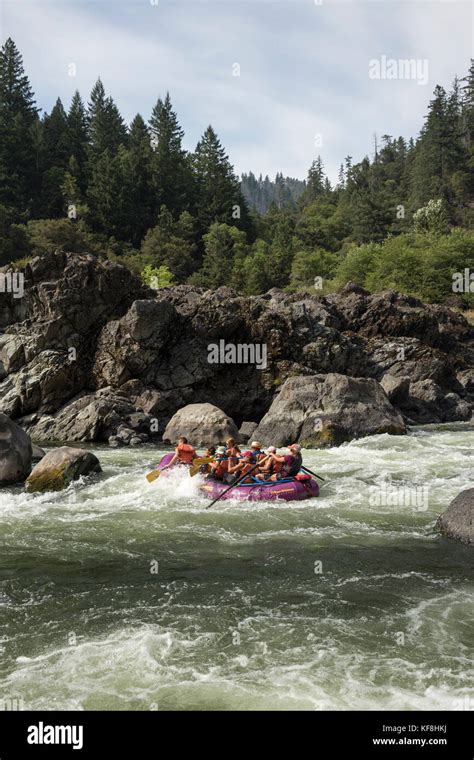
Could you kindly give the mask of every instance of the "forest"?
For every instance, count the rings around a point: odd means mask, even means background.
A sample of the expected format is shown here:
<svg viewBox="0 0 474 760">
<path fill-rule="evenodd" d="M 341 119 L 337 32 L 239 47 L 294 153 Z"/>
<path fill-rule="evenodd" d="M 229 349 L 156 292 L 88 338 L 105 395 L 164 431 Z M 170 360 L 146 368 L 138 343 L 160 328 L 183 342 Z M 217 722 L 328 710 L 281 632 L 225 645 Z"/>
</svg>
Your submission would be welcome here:
<svg viewBox="0 0 474 760">
<path fill-rule="evenodd" d="M 127 126 L 115 101 L 98 78 L 86 103 L 77 90 L 66 108 L 59 98 L 49 114 L 38 107 L 19 49 L 10 38 L 0 52 L 0 265 L 22 266 L 29 258 L 59 249 L 74 252 L 87 252 L 125 264 L 153 287 L 184 283 L 213 288 L 227 285 L 244 294 L 260 294 L 274 287 L 289 291 L 331 292 L 351 280 L 372 291 L 393 288 L 432 302 L 444 302 L 463 307 L 473 306 L 474 275 L 463 279 L 464 288 L 452 285 L 474 260 L 474 60 L 463 78 L 455 77 L 450 91 L 436 85 L 419 136 L 408 139 L 387 134 L 372 138 L 371 154 L 356 162 L 351 155 L 342 159 L 337 184 L 329 181 L 320 155 L 312 161 L 305 181 L 277 175 L 274 181 L 250 173 L 238 178 L 214 127 L 207 126 L 193 153 L 183 149 L 184 133 L 168 93 L 158 98 L 148 120 L 138 113 Z"/>
</svg>

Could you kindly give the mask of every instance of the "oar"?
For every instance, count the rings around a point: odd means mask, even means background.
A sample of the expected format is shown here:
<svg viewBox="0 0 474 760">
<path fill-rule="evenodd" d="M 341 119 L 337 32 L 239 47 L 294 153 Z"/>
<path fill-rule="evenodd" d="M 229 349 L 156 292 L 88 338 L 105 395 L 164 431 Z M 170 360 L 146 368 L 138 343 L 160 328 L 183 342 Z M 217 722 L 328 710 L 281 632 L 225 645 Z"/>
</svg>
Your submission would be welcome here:
<svg viewBox="0 0 474 760">
<path fill-rule="evenodd" d="M 161 473 L 161 470 L 157 469 L 155 469 L 146 475 L 147 480 L 151 483 L 159 477 Z"/>
<path fill-rule="evenodd" d="M 322 477 L 318 475 L 306 467 L 305 466 L 301 466 L 301 469 L 307 473 L 312 475 L 317 478 L 318 478 L 322 481 L 325 482 L 325 479 Z"/>
<path fill-rule="evenodd" d="M 201 457 L 199 458 L 195 458 L 189 471 L 190 476 L 193 477 L 199 472 L 200 466 L 204 464 L 208 464 L 214 461 L 214 457 Z"/>
<path fill-rule="evenodd" d="M 269 455 L 261 460 L 253 467 L 249 471 L 245 473 L 226 489 L 215 499 L 205 508 L 208 509 L 212 507 L 218 501 L 229 491 L 233 488 L 237 486 L 240 482 L 246 478 L 256 469 L 261 466 L 261 464 L 269 458 Z"/>
</svg>

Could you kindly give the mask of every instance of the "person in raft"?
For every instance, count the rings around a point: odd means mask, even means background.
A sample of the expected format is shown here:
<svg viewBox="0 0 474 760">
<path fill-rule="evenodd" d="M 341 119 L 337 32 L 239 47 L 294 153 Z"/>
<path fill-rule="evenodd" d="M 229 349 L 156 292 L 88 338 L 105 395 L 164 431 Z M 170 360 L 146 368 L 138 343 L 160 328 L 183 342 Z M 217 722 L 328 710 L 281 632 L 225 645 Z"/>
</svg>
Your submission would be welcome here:
<svg viewBox="0 0 474 760">
<path fill-rule="evenodd" d="M 208 473 L 207 479 L 214 480 L 224 480 L 224 478 L 228 472 L 228 466 L 229 460 L 227 456 L 227 451 L 225 446 L 218 446 L 215 452 L 214 462 L 211 463 L 209 475 Z"/>
<path fill-rule="evenodd" d="M 187 437 L 181 436 L 178 440 L 174 455 L 170 462 L 162 468 L 163 470 L 173 466 L 174 464 L 191 465 L 193 460 L 196 456 L 196 451 L 188 442 Z"/>
<path fill-rule="evenodd" d="M 250 447 L 252 455 L 253 461 L 255 464 L 259 462 L 266 456 L 261 447 L 261 443 L 258 441 L 252 441 Z"/>
<path fill-rule="evenodd" d="M 256 475 L 257 478 L 261 480 L 269 480 L 271 475 L 277 474 L 282 468 L 282 463 L 271 457 L 265 461 L 265 462 L 259 470 L 259 474 Z M 276 455 L 277 449 L 273 446 L 269 446 L 266 451 L 266 456 L 271 455 Z"/>
<path fill-rule="evenodd" d="M 296 476 L 299 472 L 302 465 L 301 447 L 298 443 L 288 445 L 290 453 L 289 455 L 278 455 L 275 453 L 270 453 L 270 460 L 281 465 L 280 469 L 276 472 L 271 473 L 269 480 L 273 481 Z M 261 480 L 266 479 L 266 475 L 259 474 L 255 476 Z"/>
<path fill-rule="evenodd" d="M 240 478 L 251 470 L 253 470 L 253 475 L 257 470 L 255 469 L 254 454 L 252 451 L 247 451 L 243 453 L 242 458 L 237 464 L 228 468 L 228 474 L 233 479 L 228 478 L 226 482 L 233 482 Z M 240 482 L 245 483 L 252 483 L 252 476 L 245 478 Z"/>
</svg>

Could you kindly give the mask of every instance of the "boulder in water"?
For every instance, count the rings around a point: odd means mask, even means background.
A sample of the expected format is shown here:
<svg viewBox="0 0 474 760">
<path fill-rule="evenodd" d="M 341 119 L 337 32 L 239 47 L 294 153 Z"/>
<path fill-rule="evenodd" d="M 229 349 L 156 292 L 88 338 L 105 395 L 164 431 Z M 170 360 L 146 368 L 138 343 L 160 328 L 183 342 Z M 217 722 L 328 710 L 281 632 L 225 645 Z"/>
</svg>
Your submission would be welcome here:
<svg viewBox="0 0 474 760">
<path fill-rule="evenodd" d="M 29 437 L 21 427 L 11 420 L 4 414 L 0 412 L 0 486 L 23 482 L 29 474 L 31 469 L 32 453 L 32 446 Z"/>
<path fill-rule="evenodd" d="M 193 446 L 208 446 L 219 443 L 224 443 L 226 439 L 231 437 L 237 440 L 239 435 L 237 427 L 233 420 L 217 407 L 209 403 L 187 404 L 173 416 L 166 427 L 163 436 L 163 442 L 175 443 L 180 436 L 185 436 Z"/>
<path fill-rule="evenodd" d="M 46 454 L 46 452 L 40 447 L 33 443 L 32 444 L 32 462 L 35 463 L 39 462 Z"/>
<path fill-rule="evenodd" d="M 460 493 L 451 503 L 446 511 L 438 519 L 436 525 L 437 529 L 446 536 L 453 538 L 470 545 L 474 545 L 474 532 L 473 528 L 474 510 L 474 488 L 470 488 Z"/>
<path fill-rule="evenodd" d="M 57 491 L 67 487 L 72 480 L 76 480 L 82 475 L 100 472 L 101 468 L 99 461 L 95 455 L 88 451 L 65 446 L 53 450 L 47 453 L 33 469 L 26 482 L 26 491 L 31 492 Z"/>
<path fill-rule="evenodd" d="M 282 446 L 297 441 L 305 447 L 320 447 L 339 444 L 357 438 L 381 433 L 406 434 L 406 427 L 401 415 L 391 404 L 381 385 L 374 379 L 355 378 L 333 373 L 287 378 L 276 399 L 254 432 L 254 436 L 268 445 Z"/>
</svg>

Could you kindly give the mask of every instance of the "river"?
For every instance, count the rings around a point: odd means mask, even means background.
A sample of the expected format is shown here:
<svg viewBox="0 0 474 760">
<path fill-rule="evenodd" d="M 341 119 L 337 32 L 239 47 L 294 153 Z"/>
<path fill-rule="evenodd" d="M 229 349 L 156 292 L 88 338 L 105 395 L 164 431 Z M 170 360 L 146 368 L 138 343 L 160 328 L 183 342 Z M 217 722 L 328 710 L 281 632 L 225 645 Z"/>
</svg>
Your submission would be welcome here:
<svg viewBox="0 0 474 760">
<path fill-rule="evenodd" d="M 20 487 L 0 490 L 0 700 L 27 709 L 203 710 L 208 709 L 343 709 L 474 709 L 473 550 L 434 532 L 435 518 L 463 488 L 473 486 L 473 428 L 463 424 L 414 429 L 407 437 L 376 436 L 324 451 L 304 451 L 304 462 L 327 479 L 319 499 L 293 504 L 243 504 L 230 501 L 206 511 L 195 480 L 177 473 L 149 484 L 143 475 L 159 458 L 158 449 L 96 449 L 104 474 L 55 494 L 26 495 Z"/>
</svg>

